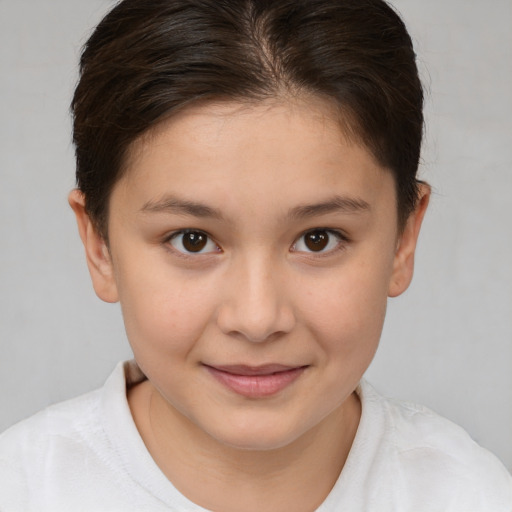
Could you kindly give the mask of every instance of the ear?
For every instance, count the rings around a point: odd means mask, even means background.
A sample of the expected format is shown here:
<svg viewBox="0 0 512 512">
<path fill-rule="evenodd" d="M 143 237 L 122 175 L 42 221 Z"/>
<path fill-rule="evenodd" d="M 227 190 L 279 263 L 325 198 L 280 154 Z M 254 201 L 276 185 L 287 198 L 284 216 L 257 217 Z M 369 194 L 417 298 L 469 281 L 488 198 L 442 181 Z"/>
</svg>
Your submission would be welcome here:
<svg viewBox="0 0 512 512">
<path fill-rule="evenodd" d="M 420 197 L 416 209 L 411 213 L 399 238 L 397 248 L 394 259 L 393 270 L 389 286 L 388 293 L 388 297 L 395 297 L 403 293 L 408 287 L 413 277 L 414 265 L 414 259 L 417 242 L 421 226 L 429 202 L 431 190 L 429 185 L 424 183 L 420 183 Z"/>
<path fill-rule="evenodd" d="M 118 295 L 112 262 L 109 250 L 105 240 L 96 230 L 85 208 L 85 197 L 81 191 L 75 189 L 70 192 L 68 197 L 68 201 L 75 214 L 78 226 L 79 233 L 85 249 L 88 268 L 91 276 L 94 289 L 99 298 L 107 302 L 113 303 L 118 301 Z"/>
</svg>

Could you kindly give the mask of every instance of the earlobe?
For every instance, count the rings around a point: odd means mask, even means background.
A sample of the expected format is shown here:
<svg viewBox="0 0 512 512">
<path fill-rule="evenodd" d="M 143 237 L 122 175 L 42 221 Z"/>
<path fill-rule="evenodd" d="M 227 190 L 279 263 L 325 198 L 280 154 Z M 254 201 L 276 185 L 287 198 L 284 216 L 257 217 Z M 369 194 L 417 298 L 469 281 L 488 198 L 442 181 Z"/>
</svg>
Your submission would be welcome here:
<svg viewBox="0 0 512 512">
<path fill-rule="evenodd" d="M 388 292 L 388 297 L 395 297 L 403 293 L 409 286 L 413 276 L 415 252 L 421 226 L 429 202 L 431 190 L 429 185 L 421 183 L 420 188 L 419 200 L 416 209 L 409 217 L 399 240 L 393 264 L 393 271 L 390 282 Z"/>
<path fill-rule="evenodd" d="M 85 208 L 85 199 L 83 193 L 77 189 L 73 189 L 68 196 L 68 201 L 75 214 L 77 222 L 79 233 L 85 249 L 87 263 L 94 289 L 99 298 L 107 302 L 118 302 L 118 296 L 113 267 L 109 250 L 103 237 L 98 233 Z"/>
</svg>

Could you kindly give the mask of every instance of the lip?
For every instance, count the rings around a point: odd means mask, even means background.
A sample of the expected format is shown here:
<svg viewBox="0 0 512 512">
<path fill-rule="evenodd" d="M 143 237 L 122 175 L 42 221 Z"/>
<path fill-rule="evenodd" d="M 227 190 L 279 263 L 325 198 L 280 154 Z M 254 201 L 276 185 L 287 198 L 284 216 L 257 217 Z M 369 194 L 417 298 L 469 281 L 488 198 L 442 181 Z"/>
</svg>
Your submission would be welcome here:
<svg viewBox="0 0 512 512">
<path fill-rule="evenodd" d="M 303 373 L 307 366 L 289 366 L 278 364 L 269 364 L 260 366 L 238 365 L 225 365 L 217 366 L 204 365 L 210 374 L 219 382 L 232 391 L 248 398 L 260 398 L 269 397 L 278 393 L 286 388 L 294 382 Z"/>
</svg>

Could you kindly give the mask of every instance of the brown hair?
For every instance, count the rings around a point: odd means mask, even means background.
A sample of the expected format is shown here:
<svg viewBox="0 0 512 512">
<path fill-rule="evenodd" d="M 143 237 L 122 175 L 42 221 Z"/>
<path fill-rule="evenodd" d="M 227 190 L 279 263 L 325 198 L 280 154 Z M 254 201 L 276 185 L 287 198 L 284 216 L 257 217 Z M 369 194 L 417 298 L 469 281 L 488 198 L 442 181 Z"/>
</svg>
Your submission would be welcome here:
<svg viewBox="0 0 512 512">
<path fill-rule="evenodd" d="M 411 40 L 401 19 L 384 0 L 124 0 L 117 4 L 99 24 L 84 47 L 80 63 L 80 78 L 72 101 L 77 167 L 77 184 L 85 196 L 87 212 L 103 236 L 107 236 L 108 202 L 113 187 L 122 175 L 124 158 L 131 143 L 158 123 L 193 102 L 204 100 L 259 101 L 278 96 L 284 92 L 314 94 L 329 99 L 340 109 L 352 132 L 395 177 L 399 222 L 402 226 L 416 203 L 418 192 L 416 179 L 423 129 L 423 96 Z"/>
</svg>

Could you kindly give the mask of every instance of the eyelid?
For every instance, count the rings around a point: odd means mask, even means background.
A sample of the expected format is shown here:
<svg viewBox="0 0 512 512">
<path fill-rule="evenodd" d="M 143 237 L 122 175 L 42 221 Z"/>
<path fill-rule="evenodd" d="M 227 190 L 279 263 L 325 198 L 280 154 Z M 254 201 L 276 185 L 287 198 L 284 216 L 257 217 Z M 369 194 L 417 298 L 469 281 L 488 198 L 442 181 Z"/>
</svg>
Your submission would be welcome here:
<svg viewBox="0 0 512 512">
<path fill-rule="evenodd" d="M 218 253 L 222 252 L 222 250 L 217 242 L 213 238 L 210 234 L 205 231 L 201 229 L 189 228 L 185 228 L 174 231 L 170 233 L 164 237 L 163 242 L 166 246 L 170 246 L 171 250 L 176 254 L 182 257 L 193 257 L 204 256 Z M 188 233 L 197 233 L 206 236 L 208 240 L 207 243 L 214 243 L 216 250 L 200 251 L 195 252 L 186 250 L 182 251 L 172 244 L 171 242 L 175 239 L 181 235 L 185 235 Z"/>
<path fill-rule="evenodd" d="M 299 237 L 298 236 L 292 245 L 291 252 L 294 252 L 320 257 L 331 255 L 336 252 L 344 249 L 346 245 L 350 240 L 348 236 L 343 232 L 337 229 L 317 227 L 304 231 Z M 300 240 L 307 235 L 314 232 L 319 232 L 317 231 L 326 233 L 335 237 L 338 241 L 337 246 L 333 248 L 326 251 L 324 250 L 319 251 L 307 250 L 297 250 L 295 249 Z"/>
<path fill-rule="evenodd" d="M 341 230 L 330 228 L 316 227 L 307 230 L 300 234 L 295 240 L 290 248 L 290 252 L 295 252 L 314 256 L 318 257 L 327 256 L 344 249 L 346 245 L 350 240 L 348 236 Z M 221 247 L 209 233 L 201 229 L 191 228 L 182 228 L 174 231 L 166 235 L 162 241 L 168 248 L 181 257 L 191 258 L 195 258 L 223 252 Z M 336 238 L 337 242 L 336 246 L 328 250 L 312 251 L 314 250 L 296 250 L 297 245 L 302 238 L 310 233 L 321 231 Z M 206 236 L 209 243 L 215 244 L 215 249 L 204 252 L 203 250 L 195 252 L 194 251 L 180 250 L 170 242 L 180 236 L 189 233 L 198 233 Z"/>
</svg>

